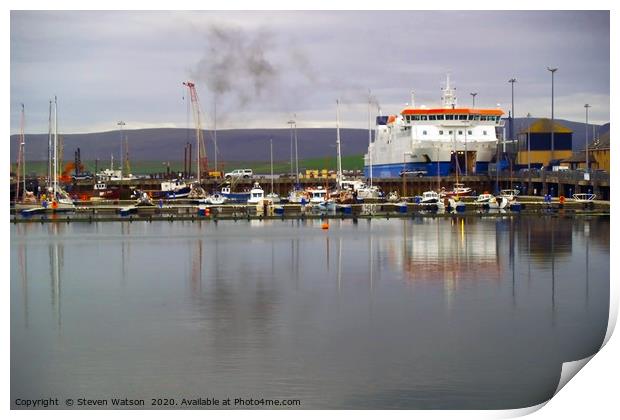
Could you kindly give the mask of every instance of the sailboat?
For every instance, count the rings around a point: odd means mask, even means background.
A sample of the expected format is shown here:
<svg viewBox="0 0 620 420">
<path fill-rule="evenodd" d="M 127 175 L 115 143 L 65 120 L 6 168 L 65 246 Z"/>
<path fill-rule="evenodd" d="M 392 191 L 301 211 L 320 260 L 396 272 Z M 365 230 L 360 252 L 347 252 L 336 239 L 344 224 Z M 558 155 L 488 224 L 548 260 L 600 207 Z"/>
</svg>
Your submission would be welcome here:
<svg viewBox="0 0 620 420">
<path fill-rule="evenodd" d="M 75 206 L 69 194 L 60 187 L 58 180 L 58 126 L 57 103 L 57 98 L 54 96 L 54 129 L 52 153 L 52 158 L 53 162 L 52 167 L 53 172 L 52 174 L 51 185 L 48 185 L 48 190 L 49 196 L 42 199 L 39 206 L 22 210 L 22 214 L 26 215 L 52 211 L 52 212 L 71 211 L 75 210 Z"/>
<path fill-rule="evenodd" d="M 272 139 L 270 139 L 270 168 L 271 188 L 271 192 L 265 196 L 268 199 L 274 203 L 280 203 L 280 197 L 278 194 L 274 193 L 274 183 L 273 162 L 273 148 Z"/>
<path fill-rule="evenodd" d="M 21 104 L 21 109 L 20 132 L 18 139 L 19 143 L 18 152 L 18 158 L 16 175 L 16 179 L 15 204 L 16 208 L 26 206 L 26 207 L 36 205 L 36 199 L 33 192 L 27 190 L 26 187 L 25 153 L 25 140 L 24 127 L 25 117 L 24 104 Z M 20 187 L 21 189 L 21 198 L 20 195 Z"/>
<path fill-rule="evenodd" d="M 456 149 L 456 137 L 454 137 L 454 142 L 453 154 L 455 162 L 456 169 L 455 173 L 456 181 L 451 191 L 442 190 L 441 194 L 443 198 L 444 197 L 461 196 L 465 196 L 471 194 L 472 189 L 459 182 L 460 166 L 459 164 L 458 153 Z"/>
<path fill-rule="evenodd" d="M 422 204 L 426 205 L 430 204 L 435 205 L 439 208 L 443 209 L 444 205 L 441 199 L 440 193 L 433 190 L 428 190 L 430 191 L 425 191 L 419 201 L 421 205 Z M 437 190 L 440 191 L 440 172 L 439 161 L 437 158 Z M 437 150 L 437 155 L 439 154 Z"/>
<path fill-rule="evenodd" d="M 369 168 L 369 185 L 363 184 L 363 183 L 356 188 L 356 193 L 357 199 L 362 201 L 379 199 L 383 197 L 381 190 L 377 187 L 373 185 L 373 177 L 372 156 L 371 158 Z M 369 147 L 371 146 L 372 140 L 372 134 L 370 124 L 370 108 L 371 104 L 370 97 L 370 93 L 369 91 L 368 104 L 369 125 L 368 129 L 369 139 Z"/>
</svg>

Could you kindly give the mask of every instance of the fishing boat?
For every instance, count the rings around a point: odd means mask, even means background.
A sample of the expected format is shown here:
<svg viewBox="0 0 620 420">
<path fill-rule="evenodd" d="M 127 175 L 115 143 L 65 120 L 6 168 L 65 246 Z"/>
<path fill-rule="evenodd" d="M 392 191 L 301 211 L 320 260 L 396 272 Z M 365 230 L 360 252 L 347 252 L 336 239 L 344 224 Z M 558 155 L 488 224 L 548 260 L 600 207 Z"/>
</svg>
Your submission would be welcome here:
<svg viewBox="0 0 620 420">
<path fill-rule="evenodd" d="M 440 202 L 441 200 L 439 193 L 436 192 L 431 190 L 432 191 L 427 191 L 423 193 L 421 197 L 420 204 L 436 204 Z"/>
<path fill-rule="evenodd" d="M 191 186 L 186 184 L 185 182 L 181 180 L 176 179 L 174 180 L 161 182 L 160 186 L 161 188 L 161 195 L 168 199 L 172 199 L 187 198 L 191 191 Z"/>
<path fill-rule="evenodd" d="M 247 203 L 251 196 L 249 191 L 239 192 L 233 192 L 230 184 L 225 184 L 227 185 L 221 188 L 220 195 L 224 197 L 227 202 L 242 203 Z"/>
<path fill-rule="evenodd" d="M 257 204 L 265 198 L 264 190 L 261 188 L 258 182 L 255 182 L 252 189 L 250 190 L 249 197 L 247 201 L 248 204 Z"/>
<path fill-rule="evenodd" d="M 325 202 L 327 199 L 327 190 L 321 186 L 306 189 L 306 193 L 308 194 L 308 198 L 309 202 L 313 204 L 317 204 Z"/>
<path fill-rule="evenodd" d="M 431 174 L 434 170 L 434 165 L 438 165 L 442 177 L 455 171 L 457 163 L 464 169 L 466 174 L 486 172 L 496 152 L 497 138 L 496 130 L 504 125 L 501 116 L 505 113 L 500 109 L 458 107 L 456 89 L 452 86 L 448 74 L 445 86 L 442 90 L 441 105 L 437 107 L 416 106 L 413 92 L 411 96 L 411 103 L 396 115 L 376 116 L 375 139 L 369 145 L 368 150 L 364 157 L 364 174 L 374 173 L 375 176 L 397 178 L 402 171 L 421 170 Z"/>
<path fill-rule="evenodd" d="M 447 198 L 449 208 L 457 212 L 464 212 L 466 209 L 466 204 L 462 201 L 460 200 L 458 196 L 455 196 Z"/>
</svg>

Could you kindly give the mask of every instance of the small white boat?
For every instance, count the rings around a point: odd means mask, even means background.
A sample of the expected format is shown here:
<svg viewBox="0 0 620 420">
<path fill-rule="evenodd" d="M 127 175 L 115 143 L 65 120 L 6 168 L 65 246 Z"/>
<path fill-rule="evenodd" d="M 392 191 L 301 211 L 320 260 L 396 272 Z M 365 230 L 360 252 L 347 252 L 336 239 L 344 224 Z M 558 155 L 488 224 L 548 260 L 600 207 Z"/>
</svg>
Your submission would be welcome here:
<svg viewBox="0 0 620 420">
<path fill-rule="evenodd" d="M 449 191 L 442 190 L 441 195 L 441 196 L 445 196 L 449 197 L 454 196 L 465 196 L 471 194 L 472 190 L 471 188 L 465 186 L 464 184 L 460 183 L 455 183 L 453 189 Z"/>
<path fill-rule="evenodd" d="M 227 201 L 226 197 L 221 194 L 217 193 L 207 196 L 207 198 L 203 200 L 206 204 L 219 205 L 223 204 Z"/>
<path fill-rule="evenodd" d="M 380 190 L 377 186 L 371 186 L 363 185 L 356 190 L 357 198 L 363 200 L 374 199 L 378 199 L 382 197 L 382 194 Z"/>
<path fill-rule="evenodd" d="M 288 200 L 288 202 L 291 203 L 298 204 L 303 203 L 307 203 L 308 201 L 308 196 L 306 192 L 302 190 L 296 189 L 289 191 Z"/>
<path fill-rule="evenodd" d="M 401 199 L 396 191 L 393 191 L 388 194 L 387 201 L 392 202 L 397 202 Z"/>
<path fill-rule="evenodd" d="M 591 202 L 596 198 L 596 194 L 584 193 L 576 193 L 578 194 L 573 194 L 572 198 L 577 202 Z"/>
<path fill-rule="evenodd" d="M 425 191 L 427 192 L 423 192 L 420 202 L 422 204 L 437 204 L 441 202 L 439 193 L 433 191 Z"/>
<path fill-rule="evenodd" d="M 280 203 L 281 199 L 279 195 L 273 192 L 266 195 L 266 199 L 270 200 L 271 202 L 275 204 Z"/>
<path fill-rule="evenodd" d="M 495 198 L 493 195 L 485 192 L 485 193 L 479 195 L 476 200 L 476 203 L 481 204 L 485 204 L 489 202 L 491 200 Z"/>
<path fill-rule="evenodd" d="M 501 197 L 505 197 L 506 198 L 510 201 L 514 201 L 518 195 L 519 195 L 520 191 L 516 189 L 504 189 L 506 190 L 501 190 L 500 195 Z"/>
<path fill-rule="evenodd" d="M 248 204 L 257 204 L 265 198 L 264 190 L 261 188 L 258 182 L 256 182 L 253 187 L 250 191 L 250 196 L 248 200 L 247 201 Z"/>
</svg>

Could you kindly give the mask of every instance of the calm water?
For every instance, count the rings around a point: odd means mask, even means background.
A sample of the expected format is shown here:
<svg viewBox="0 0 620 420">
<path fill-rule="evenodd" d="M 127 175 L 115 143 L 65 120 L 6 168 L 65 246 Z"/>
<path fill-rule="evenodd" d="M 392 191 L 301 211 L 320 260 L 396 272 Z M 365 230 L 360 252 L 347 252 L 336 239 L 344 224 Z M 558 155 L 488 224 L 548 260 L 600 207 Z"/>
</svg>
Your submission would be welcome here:
<svg viewBox="0 0 620 420">
<path fill-rule="evenodd" d="M 558 383 L 562 362 L 586 357 L 598 349 L 606 332 L 609 298 L 609 218 L 477 217 L 461 218 L 421 218 L 413 220 L 332 221 L 328 231 L 321 230 L 319 221 L 106 223 L 84 224 L 25 224 L 11 225 L 11 398 L 98 398 L 124 397 L 149 398 L 245 397 L 301 400 L 301 408 L 515 408 L 536 404 L 551 397 Z"/>
</svg>

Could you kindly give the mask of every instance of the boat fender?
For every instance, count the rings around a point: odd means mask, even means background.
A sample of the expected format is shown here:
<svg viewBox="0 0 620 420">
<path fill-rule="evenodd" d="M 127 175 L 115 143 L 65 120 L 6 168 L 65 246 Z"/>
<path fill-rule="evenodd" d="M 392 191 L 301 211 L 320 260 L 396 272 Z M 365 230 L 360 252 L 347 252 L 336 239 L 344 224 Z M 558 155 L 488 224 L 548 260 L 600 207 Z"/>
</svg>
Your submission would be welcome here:
<svg viewBox="0 0 620 420">
<path fill-rule="evenodd" d="M 564 204 L 565 202 L 565 198 L 562 194 L 559 198 L 559 200 L 560 204 Z"/>
<path fill-rule="evenodd" d="M 47 208 L 48 206 L 48 202 L 45 200 L 44 199 L 41 203 L 41 204 L 43 208 Z"/>
<path fill-rule="evenodd" d="M 53 209 L 57 209 L 58 207 L 58 203 L 57 201 L 53 201 L 52 203 L 52 207 Z"/>
</svg>

